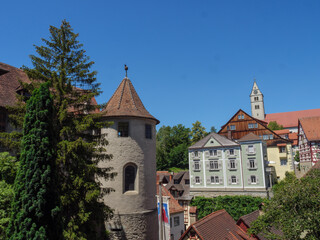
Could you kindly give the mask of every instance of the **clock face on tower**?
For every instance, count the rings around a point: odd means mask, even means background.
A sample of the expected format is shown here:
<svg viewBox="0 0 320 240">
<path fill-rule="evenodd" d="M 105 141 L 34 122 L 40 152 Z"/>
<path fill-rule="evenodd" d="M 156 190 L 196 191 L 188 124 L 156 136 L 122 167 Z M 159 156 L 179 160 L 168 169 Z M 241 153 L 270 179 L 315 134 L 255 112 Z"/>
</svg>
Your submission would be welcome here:
<svg viewBox="0 0 320 240">
<path fill-rule="evenodd" d="M 254 94 L 257 94 L 259 92 L 256 90 L 254 90 Z"/>
</svg>

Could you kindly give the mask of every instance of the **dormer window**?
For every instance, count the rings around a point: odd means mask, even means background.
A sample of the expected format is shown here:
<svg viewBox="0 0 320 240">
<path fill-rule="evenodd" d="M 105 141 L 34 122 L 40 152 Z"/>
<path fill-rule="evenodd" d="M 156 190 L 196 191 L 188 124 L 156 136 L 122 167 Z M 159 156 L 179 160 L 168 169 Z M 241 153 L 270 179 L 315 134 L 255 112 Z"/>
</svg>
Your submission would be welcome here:
<svg viewBox="0 0 320 240">
<path fill-rule="evenodd" d="M 129 129 L 129 123 L 127 122 L 119 122 L 118 125 L 118 137 L 128 137 Z"/>
</svg>

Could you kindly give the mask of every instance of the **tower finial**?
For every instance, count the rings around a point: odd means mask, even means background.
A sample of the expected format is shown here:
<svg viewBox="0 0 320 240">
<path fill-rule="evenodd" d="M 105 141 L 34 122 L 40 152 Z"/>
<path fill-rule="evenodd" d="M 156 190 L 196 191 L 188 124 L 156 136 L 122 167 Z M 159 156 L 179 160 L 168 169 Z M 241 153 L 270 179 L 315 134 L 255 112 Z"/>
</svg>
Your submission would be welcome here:
<svg viewBox="0 0 320 240">
<path fill-rule="evenodd" d="M 125 67 L 124 68 L 126 72 L 126 79 L 127 77 L 128 66 L 126 64 L 124 65 Z"/>
<path fill-rule="evenodd" d="M 253 78 L 254 82 L 256 82 L 256 78 L 255 77 Z"/>
</svg>

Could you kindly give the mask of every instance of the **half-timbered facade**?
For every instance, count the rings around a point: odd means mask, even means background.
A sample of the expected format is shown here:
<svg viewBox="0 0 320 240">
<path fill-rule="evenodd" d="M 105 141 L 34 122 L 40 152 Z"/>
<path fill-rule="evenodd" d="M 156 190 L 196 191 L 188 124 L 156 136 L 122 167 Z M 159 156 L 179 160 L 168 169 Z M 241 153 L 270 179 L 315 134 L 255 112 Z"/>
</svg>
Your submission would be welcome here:
<svg viewBox="0 0 320 240">
<path fill-rule="evenodd" d="M 244 111 L 240 109 L 221 129 L 217 134 L 230 138 L 228 139 L 238 140 L 250 133 L 252 133 L 258 136 L 267 142 L 268 165 L 275 167 L 276 175 L 278 179 L 283 179 L 285 176 L 285 172 L 289 171 L 293 171 L 292 150 L 291 141 L 282 137 L 267 127 L 267 123 L 261 120 L 255 118 L 251 116 Z"/>
<path fill-rule="evenodd" d="M 298 140 L 300 159 L 300 170 L 304 173 L 308 171 L 316 162 L 320 160 L 320 117 L 312 117 L 306 118 L 299 119 L 298 136 Z"/>
</svg>

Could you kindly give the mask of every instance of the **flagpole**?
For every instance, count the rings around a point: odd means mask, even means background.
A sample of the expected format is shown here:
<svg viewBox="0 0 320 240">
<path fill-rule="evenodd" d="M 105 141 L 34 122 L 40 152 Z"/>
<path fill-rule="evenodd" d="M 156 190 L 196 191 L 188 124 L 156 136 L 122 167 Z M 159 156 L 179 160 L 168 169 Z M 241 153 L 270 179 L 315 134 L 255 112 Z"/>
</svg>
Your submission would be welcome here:
<svg viewBox="0 0 320 240">
<path fill-rule="evenodd" d="M 160 223 L 159 236 L 159 240 L 163 240 L 163 215 L 162 210 L 163 212 L 162 196 L 161 181 L 159 181 L 159 201 L 160 217 Z"/>
</svg>

